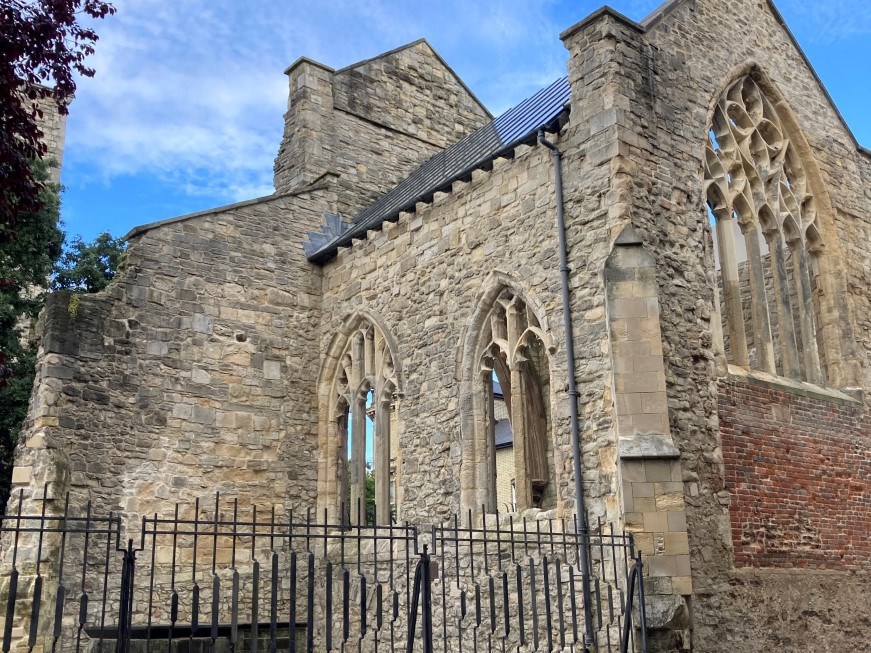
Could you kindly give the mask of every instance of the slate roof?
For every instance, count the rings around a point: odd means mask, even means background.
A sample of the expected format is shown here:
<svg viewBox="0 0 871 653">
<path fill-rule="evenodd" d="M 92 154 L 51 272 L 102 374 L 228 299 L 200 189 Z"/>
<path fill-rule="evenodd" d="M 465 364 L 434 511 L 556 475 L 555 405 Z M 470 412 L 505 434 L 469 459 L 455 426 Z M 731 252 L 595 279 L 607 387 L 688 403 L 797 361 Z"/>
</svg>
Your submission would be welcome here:
<svg viewBox="0 0 871 653">
<path fill-rule="evenodd" d="M 487 167 L 493 160 L 502 156 L 510 156 L 511 151 L 519 145 L 535 142 L 539 128 L 551 132 L 557 130 L 570 98 L 570 88 L 567 76 L 559 79 L 453 145 L 435 154 L 396 186 L 367 207 L 349 223 L 343 221 L 337 216 L 329 216 L 321 231 L 308 234 L 309 239 L 304 245 L 308 260 L 315 262 L 323 262 L 333 257 L 339 247 L 349 246 L 354 239 L 364 238 L 368 230 L 379 229 L 384 221 L 396 221 L 401 211 L 413 211 L 417 201 L 430 202 L 435 192 L 448 192 L 455 181 L 469 181 L 473 170 Z"/>
<path fill-rule="evenodd" d="M 496 449 L 506 448 L 513 445 L 513 434 L 510 426 L 510 422 L 508 418 L 504 418 L 497 421 L 494 426 L 494 445 Z"/>
<path fill-rule="evenodd" d="M 494 397 L 502 399 L 504 396 L 501 384 L 494 373 L 492 380 L 492 385 Z"/>
</svg>

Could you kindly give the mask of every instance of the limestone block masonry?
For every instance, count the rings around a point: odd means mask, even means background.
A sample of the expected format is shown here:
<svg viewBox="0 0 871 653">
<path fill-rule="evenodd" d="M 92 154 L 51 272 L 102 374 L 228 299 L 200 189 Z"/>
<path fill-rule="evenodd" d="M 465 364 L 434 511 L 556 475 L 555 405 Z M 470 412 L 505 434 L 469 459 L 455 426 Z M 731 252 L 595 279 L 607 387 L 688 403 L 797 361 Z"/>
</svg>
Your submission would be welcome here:
<svg viewBox="0 0 871 653">
<path fill-rule="evenodd" d="M 306 228 L 320 219 L 323 200 L 317 191 L 211 212 L 130 234 L 130 249 L 116 283 L 102 293 L 72 302 L 66 293 L 52 296 L 43 314 L 43 335 L 30 414 L 19 448 L 18 466 L 31 469 L 29 483 L 20 471 L 15 486 L 28 488 L 28 499 L 41 497 L 44 485 L 58 502 L 69 489 L 76 505 L 90 499 L 95 505 L 133 515 L 152 514 L 168 502 L 185 501 L 221 490 L 238 494 L 242 502 L 295 503 L 300 507 L 314 501 L 311 467 L 316 455 L 305 435 L 313 430 L 314 380 L 304 383 L 317 365 L 317 352 L 290 344 L 297 338 L 311 338 L 319 305 L 319 274 L 302 256 L 300 243 Z"/>
<path fill-rule="evenodd" d="M 65 141 L 67 116 L 60 113 L 57 105 L 50 97 L 38 104 L 43 114 L 38 125 L 43 134 L 43 140 L 47 146 L 48 150 L 45 158 L 54 161 L 55 165 L 51 169 L 52 181 L 59 184 L 63 159 Z"/>
<path fill-rule="evenodd" d="M 560 148 L 584 488 L 589 522 L 633 532 L 646 564 L 651 651 L 869 651 L 871 441 L 871 154 L 857 143 L 777 11 L 768 0 L 672 0 L 639 24 L 605 7 L 563 32 L 571 97 L 549 139 Z M 13 480 L 28 513 L 59 512 L 67 490 L 74 504 L 136 517 L 223 492 L 249 506 L 337 511 L 345 492 L 349 417 L 359 434 L 371 408 L 395 487 L 379 484 L 378 501 L 419 526 L 489 510 L 497 464 L 492 438 L 494 373 L 507 397 L 535 399 L 505 407 L 522 434 L 511 453 L 514 460 L 542 460 L 535 507 L 559 519 L 576 511 L 553 158 L 531 132 L 523 143 L 428 196 L 314 265 L 301 244 L 331 214 L 347 222 L 431 156 L 490 121 L 488 112 L 424 40 L 337 71 L 303 57 L 288 69 L 289 104 L 275 168 L 275 195 L 136 228 L 116 284 L 75 304 L 67 295 L 52 296 L 43 315 L 37 376 Z M 817 229 L 795 286 L 768 315 L 796 316 L 804 342 L 817 340 L 819 374 L 785 377 L 755 353 L 763 339 L 747 338 L 747 361 L 727 361 L 723 327 L 723 277 L 730 285 L 729 333 L 789 334 L 784 323 L 765 324 L 760 307 L 745 311 L 739 294 L 754 287 L 718 268 L 706 198 L 706 168 L 743 156 L 748 171 L 777 156 L 800 162 L 806 194 L 784 193 L 789 211 L 748 201 L 715 208 L 729 219 L 760 220 L 760 216 L 804 216 Z M 728 157 L 710 157 L 712 121 L 723 119 L 723 106 L 736 123 Z M 387 391 L 366 407 L 375 381 L 347 376 L 353 360 L 391 380 Z M 778 124 L 763 124 L 754 99 L 761 97 Z M 353 399 L 356 416 L 337 404 L 337 395 Z M 779 284 L 798 278 L 774 269 Z M 495 342 L 517 344 L 508 357 Z"/>
<path fill-rule="evenodd" d="M 329 179 L 338 189 L 337 203 L 330 210 L 349 218 L 409 174 L 425 159 L 479 127 L 492 118 L 487 110 L 424 39 L 337 71 L 303 57 L 287 69 L 290 88 L 284 135 L 275 163 L 275 188 L 280 192 L 322 179 Z"/>
</svg>

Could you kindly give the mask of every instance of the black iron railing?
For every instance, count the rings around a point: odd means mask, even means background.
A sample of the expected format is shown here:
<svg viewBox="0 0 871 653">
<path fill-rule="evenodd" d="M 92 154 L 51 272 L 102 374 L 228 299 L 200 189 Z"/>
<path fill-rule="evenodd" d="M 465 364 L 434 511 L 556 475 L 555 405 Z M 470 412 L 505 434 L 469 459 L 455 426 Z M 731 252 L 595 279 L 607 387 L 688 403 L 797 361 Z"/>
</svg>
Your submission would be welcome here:
<svg viewBox="0 0 871 653">
<path fill-rule="evenodd" d="M 430 537 L 433 567 L 441 575 L 433 598 L 436 629 L 435 638 L 442 640 L 443 650 L 523 650 L 584 649 L 586 642 L 593 642 L 600 651 L 616 651 L 623 640 L 634 648 L 635 629 L 631 627 L 632 600 L 629 583 L 641 581 L 639 575 L 629 576 L 641 558 L 635 551 L 631 534 L 610 533 L 606 525 L 599 521 L 596 535 L 584 542 L 573 519 L 517 519 L 512 515 L 491 515 L 482 516 L 475 524 L 469 514 L 463 526 L 456 517 L 451 523 L 432 527 Z M 582 555 L 587 555 L 588 568 L 595 571 L 592 595 L 593 632 L 586 636 L 580 562 Z"/>
<path fill-rule="evenodd" d="M 68 499 L 60 514 L 46 514 L 49 503 L 44 501 L 39 515 L 23 514 L 21 498 L 16 513 L 0 519 L 0 614 L 5 614 L 1 651 L 22 650 L 162 653 L 180 650 L 270 652 L 394 650 L 463 651 L 584 649 L 584 641 L 594 641 L 599 651 L 646 650 L 640 562 L 630 536 L 612 532 L 602 523 L 588 542 L 581 541 L 574 523 L 559 519 L 516 520 L 513 516 L 487 515 L 473 523 L 471 515 L 422 530 L 408 523 L 363 526 L 329 522 L 326 515 L 262 510 L 216 496 L 208 504 L 176 505 L 170 516 L 150 515 L 133 525 L 115 515 L 97 517 L 88 504 L 81 511 L 71 510 Z M 582 554 L 594 572 L 592 595 L 595 633 L 585 640 L 579 565 Z M 641 620 L 639 642 L 632 622 L 633 602 Z"/>
</svg>

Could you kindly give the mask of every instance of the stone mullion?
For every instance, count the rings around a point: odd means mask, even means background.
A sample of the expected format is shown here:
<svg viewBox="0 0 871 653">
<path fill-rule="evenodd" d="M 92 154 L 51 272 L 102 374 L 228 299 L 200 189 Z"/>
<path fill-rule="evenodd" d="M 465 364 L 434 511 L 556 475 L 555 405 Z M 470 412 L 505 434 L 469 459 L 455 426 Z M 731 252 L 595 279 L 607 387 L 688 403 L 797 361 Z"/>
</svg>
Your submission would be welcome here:
<svg viewBox="0 0 871 653">
<path fill-rule="evenodd" d="M 801 378 L 800 366 L 793 315 L 790 298 L 789 283 L 786 267 L 783 239 L 778 232 L 772 232 L 767 239 L 772 259 L 775 305 L 778 317 L 778 326 L 782 365 L 782 372 L 784 376 L 795 379 Z"/>
<path fill-rule="evenodd" d="M 485 460 L 479 462 L 485 464 L 487 510 L 495 510 L 497 504 L 496 497 L 496 466 L 495 443 L 495 417 L 494 398 L 492 377 L 493 373 L 492 369 L 485 368 L 482 375 L 485 434 L 484 452 Z M 476 505 L 476 510 L 481 507 Z"/>
<path fill-rule="evenodd" d="M 350 505 L 349 513 L 352 517 L 352 523 L 364 523 L 365 519 L 363 510 L 365 503 L 365 456 L 366 434 L 366 395 L 359 390 L 365 375 L 365 346 L 364 335 L 358 332 L 353 338 L 351 354 L 352 362 L 351 387 L 355 389 L 351 411 L 351 440 L 350 481 Z"/>
<path fill-rule="evenodd" d="M 822 384 L 822 375 L 813 318 L 814 311 L 807 257 L 803 244 L 797 239 L 789 244 L 793 253 L 794 273 L 798 287 L 797 292 L 800 304 L 799 319 L 805 367 L 805 377 L 807 381 L 817 384 Z"/>
<path fill-rule="evenodd" d="M 353 523 L 365 524 L 365 457 L 366 435 L 366 397 L 364 393 L 356 397 L 352 412 L 350 482 L 351 487 L 350 498 L 351 502 L 350 511 Z"/>
<path fill-rule="evenodd" d="M 348 461 L 348 413 L 347 408 L 344 413 L 334 421 L 335 437 L 337 441 L 335 463 L 337 467 L 335 470 L 328 470 L 328 473 L 335 472 L 338 480 L 337 485 L 338 494 L 336 503 L 340 516 L 340 523 L 346 523 L 350 521 L 351 510 L 348 504 L 350 492 Z"/>
<path fill-rule="evenodd" d="M 390 401 L 381 399 L 377 403 L 375 417 L 374 433 L 375 457 L 375 501 L 377 516 L 377 524 L 388 524 L 390 519 L 390 501 L 389 496 L 390 474 Z M 382 391 L 378 391 L 375 396 L 380 396 Z"/>
<path fill-rule="evenodd" d="M 714 289 L 714 303 L 710 321 L 713 343 L 714 352 L 718 359 L 721 363 L 726 360 L 725 351 L 725 344 L 723 330 L 723 322 L 720 293 L 719 287 L 715 278 Z"/>
<path fill-rule="evenodd" d="M 759 227 L 754 222 L 742 227 L 750 268 L 751 312 L 754 335 L 754 343 L 756 350 L 756 367 L 762 371 L 773 374 L 777 373 L 776 369 L 772 336 L 770 325 L 769 313 L 765 289 L 764 272 L 761 259 Z"/>
<path fill-rule="evenodd" d="M 374 376 L 376 367 L 375 360 L 375 338 L 374 329 L 370 329 L 365 333 L 364 344 L 364 359 L 363 372 L 365 376 Z"/>
<path fill-rule="evenodd" d="M 493 341 L 502 340 L 507 340 L 507 336 L 505 324 L 502 318 L 502 313 L 494 310 L 490 316 L 490 320 L 491 336 Z"/>
<path fill-rule="evenodd" d="M 521 511 L 532 507 L 531 487 L 528 476 L 527 458 L 526 427 L 524 416 L 524 394 L 526 390 L 523 375 L 519 369 L 520 361 L 515 361 L 511 368 L 511 417 L 510 421 L 513 438 L 513 446 L 515 469 L 516 510 Z"/>
<path fill-rule="evenodd" d="M 513 362 L 517 354 L 517 348 L 521 332 L 521 328 L 518 307 L 515 300 L 508 308 L 506 312 L 507 335 L 509 363 L 513 366 Z"/>
<path fill-rule="evenodd" d="M 847 314 L 847 307 L 841 303 L 840 308 L 834 298 L 838 297 L 840 302 L 844 302 L 843 293 L 837 293 L 837 286 L 833 279 L 833 273 L 829 265 L 830 257 L 821 251 L 815 252 L 811 250 L 809 254 L 812 260 L 816 264 L 818 277 L 818 287 L 815 293 L 815 297 L 819 303 L 817 310 L 818 353 L 821 357 L 821 368 L 825 373 L 825 382 L 832 387 L 843 387 L 856 384 L 853 367 L 855 359 L 855 350 L 850 345 L 849 326 L 846 321 L 840 321 L 837 316 Z"/>
<path fill-rule="evenodd" d="M 388 440 L 388 465 L 389 465 L 387 482 L 388 490 L 388 498 L 396 512 L 397 520 L 402 500 L 402 483 L 401 479 L 402 455 L 398 444 L 402 430 L 399 423 L 399 405 L 400 399 L 398 393 L 394 393 L 391 398 L 388 414 L 390 432 Z M 390 498 L 391 483 L 395 494 Z"/>
<path fill-rule="evenodd" d="M 730 218 L 721 219 L 718 215 L 716 222 L 723 288 L 725 311 L 729 335 L 731 362 L 738 366 L 749 367 L 749 360 L 740 291 L 739 279 L 732 222 Z"/>
</svg>

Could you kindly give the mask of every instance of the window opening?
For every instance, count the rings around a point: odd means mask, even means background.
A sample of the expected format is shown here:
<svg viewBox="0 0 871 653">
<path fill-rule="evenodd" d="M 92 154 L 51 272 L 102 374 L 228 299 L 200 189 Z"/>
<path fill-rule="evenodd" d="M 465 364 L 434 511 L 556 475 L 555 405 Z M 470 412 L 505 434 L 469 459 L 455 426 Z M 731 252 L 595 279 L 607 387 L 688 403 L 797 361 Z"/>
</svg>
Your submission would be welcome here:
<svg viewBox="0 0 871 653">
<path fill-rule="evenodd" d="M 815 222 L 814 203 L 803 168 L 774 107 L 753 79 L 745 76 L 731 85 L 717 103 L 705 149 L 705 196 L 715 244 L 715 260 L 718 276 L 716 308 L 722 321 L 722 347 L 730 364 L 815 383 L 824 382 L 816 334 L 815 283 L 811 280 L 820 241 Z"/>
<path fill-rule="evenodd" d="M 555 475 L 553 467 L 552 422 L 550 411 L 550 382 L 549 361 L 538 320 L 528 306 L 507 288 L 499 296 L 485 324 L 485 345 L 480 361 L 484 400 L 484 419 L 486 438 L 488 510 L 521 510 L 531 507 L 547 508 L 555 505 Z"/>
<path fill-rule="evenodd" d="M 338 442 L 337 452 L 336 477 L 325 479 L 326 503 L 331 504 L 333 499 L 344 523 L 357 524 L 386 524 L 394 513 L 395 505 L 391 488 L 396 482 L 398 448 L 391 435 L 395 404 L 396 386 L 393 359 L 384 337 L 374 324 L 365 320 L 350 338 L 340 359 L 340 368 L 334 387 L 334 400 L 337 410 L 335 437 Z"/>
</svg>

